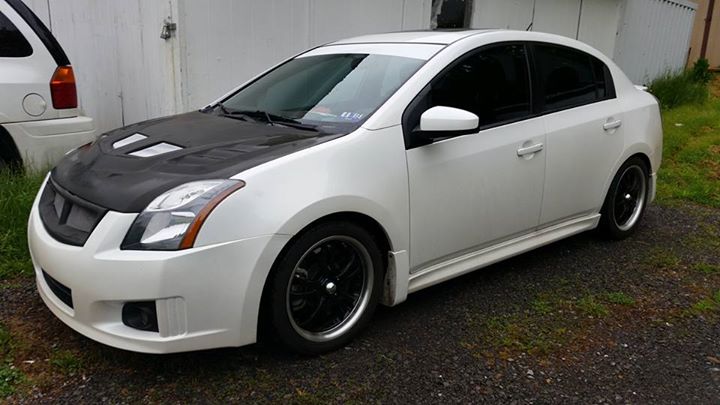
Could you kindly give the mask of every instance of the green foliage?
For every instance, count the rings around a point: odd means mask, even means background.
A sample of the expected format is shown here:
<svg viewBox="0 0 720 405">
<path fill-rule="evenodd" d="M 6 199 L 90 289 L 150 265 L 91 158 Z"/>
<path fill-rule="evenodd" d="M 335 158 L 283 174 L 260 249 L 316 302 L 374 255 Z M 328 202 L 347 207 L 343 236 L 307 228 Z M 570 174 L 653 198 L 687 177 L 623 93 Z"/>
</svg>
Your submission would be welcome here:
<svg viewBox="0 0 720 405">
<path fill-rule="evenodd" d="M 622 292 L 609 292 L 606 296 L 608 302 L 615 304 L 621 305 L 630 306 L 635 304 L 635 300 L 630 296 Z"/>
<path fill-rule="evenodd" d="M 589 295 L 580 299 L 577 304 L 577 308 L 583 313 L 588 316 L 598 317 L 602 317 L 608 315 L 609 311 L 607 307 L 602 303 L 597 300 L 593 295 Z"/>
<path fill-rule="evenodd" d="M 693 266 L 695 270 L 699 271 L 706 274 L 713 274 L 720 273 L 720 265 L 711 264 L 703 263 L 699 263 Z"/>
<path fill-rule="evenodd" d="M 26 227 L 32 203 L 44 176 L 39 174 L 16 174 L 5 171 L 0 171 L 0 214 L 0 253 L 0 280 L 21 274 L 32 274 L 32 268 L 27 247 Z"/>
<path fill-rule="evenodd" d="M 676 73 L 668 72 L 652 81 L 648 86 L 648 90 L 658 99 L 660 104 L 663 109 L 670 109 L 685 105 L 699 105 L 704 103 L 708 98 L 709 92 L 707 84 L 697 80 L 694 76 L 693 71 L 684 71 L 686 72 Z"/>
<path fill-rule="evenodd" d="M 13 367 L 10 361 L 11 341 L 10 333 L 0 324 L 0 400 L 14 393 L 16 385 L 23 380 L 23 375 L 20 371 Z"/>
<path fill-rule="evenodd" d="M 8 396 L 14 393 L 16 385 L 23 380 L 23 376 L 21 372 L 14 368 L 10 363 L 4 362 L 0 360 L 0 399 L 6 398 Z"/>
<path fill-rule="evenodd" d="M 710 66 L 708 60 L 704 58 L 701 58 L 696 61 L 690 71 L 690 75 L 695 82 L 701 83 L 706 85 L 710 83 L 713 78 L 713 73 L 709 70 Z"/>
<path fill-rule="evenodd" d="M 50 358 L 50 364 L 57 368 L 61 371 L 68 374 L 77 372 L 82 366 L 82 362 L 80 358 L 76 356 L 73 352 L 66 350 L 58 351 L 53 352 Z"/>
</svg>

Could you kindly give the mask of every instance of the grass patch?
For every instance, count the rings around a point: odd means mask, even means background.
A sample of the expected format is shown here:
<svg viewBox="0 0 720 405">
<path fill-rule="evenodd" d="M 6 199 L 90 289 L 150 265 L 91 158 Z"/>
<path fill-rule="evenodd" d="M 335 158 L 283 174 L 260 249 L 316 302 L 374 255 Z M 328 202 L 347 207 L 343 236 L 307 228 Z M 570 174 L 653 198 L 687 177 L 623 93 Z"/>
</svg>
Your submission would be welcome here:
<svg viewBox="0 0 720 405">
<path fill-rule="evenodd" d="M 658 178 L 658 202 L 670 203 L 680 201 L 689 201 L 718 208 L 720 208 L 720 98 L 712 97 L 709 102 L 701 106 L 688 105 L 663 111 L 662 117 L 664 132 L 664 144 L 663 159 Z M 716 77 L 713 86 L 720 88 L 720 78 Z"/>
<path fill-rule="evenodd" d="M 601 302 L 592 295 L 588 295 L 580 299 L 577 303 L 577 307 L 580 312 L 588 316 L 597 317 L 595 318 L 603 317 L 609 314 L 609 311 L 606 305 Z"/>
<path fill-rule="evenodd" d="M 11 357 L 12 341 L 10 334 L 1 324 L 0 326 L 0 399 L 5 398 L 14 393 L 17 385 L 24 380 L 24 375 L 12 365 Z"/>
<path fill-rule="evenodd" d="M 712 313 L 720 309 L 720 290 L 717 290 L 712 296 L 706 297 L 697 302 L 692 305 L 688 312 L 692 315 L 700 315 Z"/>
<path fill-rule="evenodd" d="M 27 222 L 32 203 L 43 179 L 45 174 L 13 174 L 2 171 L 0 175 L 0 219 L 0 281 L 21 274 L 32 275 L 32 267 L 28 252 L 26 230 Z"/>
<path fill-rule="evenodd" d="M 484 356 L 494 356 L 493 352 L 500 352 L 501 357 L 508 356 L 514 352 L 525 352 L 532 355 L 546 355 L 565 347 L 575 340 L 582 337 L 598 318 L 609 316 L 611 312 L 607 304 L 633 305 L 635 300 L 620 291 L 597 295 L 586 295 L 578 299 L 544 295 L 530 302 L 530 310 L 521 310 L 502 316 L 496 316 L 481 320 L 468 318 L 469 329 L 477 331 L 477 339 L 462 342 L 462 346 Z"/>
<path fill-rule="evenodd" d="M 614 304 L 627 306 L 631 306 L 635 304 L 635 299 L 630 296 L 622 292 L 610 292 L 606 294 L 606 298 L 608 302 Z"/>
<path fill-rule="evenodd" d="M 0 399 L 5 398 L 14 393 L 16 387 L 23 379 L 23 374 L 12 366 L 9 362 L 4 361 L 0 361 Z"/>
<path fill-rule="evenodd" d="M 682 260 L 673 252 L 669 250 L 661 249 L 656 249 L 651 251 L 647 259 L 646 258 L 646 263 L 654 268 L 673 268 L 679 266 Z"/>
<path fill-rule="evenodd" d="M 708 297 L 701 300 L 692 305 L 690 312 L 695 315 L 706 313 L 712 311 L 716 308 L 717 304 L 713 299 Z"/>
<path fill-rule="evenodd" d="M 540 299 L 535 299 L 531 304 L 532 307 L 534 311 L 542 315 L 546 315 L 552 312 L 553 308 L 552 304 L 548 301 Z"/>
<path fill-rule="evenodd" d="M 715 274 L 720 273 L 720 265 L 711 264 L 703 263 L 698 263 L 693 266 L 694 270 L 707 274 Z"/>
<path fill-rule="evenodd" d="M 72 352 L 67 350 L 62 350 L 53 352 L 49 360 L 51 365 L 55 367 L 65 374 L 70 374 L 75 373 L 82 368 L 82 360 L 78 357 Z"/>
</svg>

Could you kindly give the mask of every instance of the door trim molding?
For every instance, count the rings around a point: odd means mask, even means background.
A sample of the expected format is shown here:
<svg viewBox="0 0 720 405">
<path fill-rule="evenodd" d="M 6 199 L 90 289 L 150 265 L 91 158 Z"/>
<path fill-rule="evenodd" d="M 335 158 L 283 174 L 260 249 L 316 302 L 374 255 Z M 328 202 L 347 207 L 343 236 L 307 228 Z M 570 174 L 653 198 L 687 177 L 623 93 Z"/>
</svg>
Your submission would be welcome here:
<svg viewBox="0 0 720 405">
<path fill-rule="evenodd" d="M 559 224 L 525 234 L 519 237 L 488 247 L 464 254 L 445 261 L 422 269 L 410 275 L 408 293 L 415 292 L 422 289 L 487 266 L 508 258 L 587 230 L 594 229 L 599 224 L 600 213 L 594 213 L 589 215 L 569 220 Z"/>
</svg>

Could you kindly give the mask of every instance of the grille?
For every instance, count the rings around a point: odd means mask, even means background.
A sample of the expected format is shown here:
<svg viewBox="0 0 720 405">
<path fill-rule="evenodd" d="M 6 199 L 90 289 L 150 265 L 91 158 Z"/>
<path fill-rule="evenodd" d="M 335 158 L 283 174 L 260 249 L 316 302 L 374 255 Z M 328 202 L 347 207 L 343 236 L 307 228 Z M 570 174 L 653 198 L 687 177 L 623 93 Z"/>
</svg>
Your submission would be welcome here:
<svg viewBox="0 0 720 405">
<path fill-rule="evenodd" d="M 43 276 L 46 282 L 51 290 L 59 300 L 66 304 L 68 307 L 73 308 L 72 292 L 70 288 L 64 285 L 53 278 L 42 269 Z"/>
<path fill-rule="evenodd" d="M 60 242 L 76 246 L 83 246 L 96 226 L 104 216 L 107 210 L 80 198 L 61 188 L 51 178 L 47 184 L 39 202 L 39 211 L 41 219 L 48 233 Z"/>
</svg>

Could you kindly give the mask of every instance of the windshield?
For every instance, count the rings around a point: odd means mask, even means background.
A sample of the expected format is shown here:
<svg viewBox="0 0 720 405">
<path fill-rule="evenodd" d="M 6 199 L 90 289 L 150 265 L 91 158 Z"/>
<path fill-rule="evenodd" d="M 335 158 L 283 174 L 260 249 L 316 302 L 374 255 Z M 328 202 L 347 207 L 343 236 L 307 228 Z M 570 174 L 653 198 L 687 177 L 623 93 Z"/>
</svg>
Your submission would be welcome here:
<svg viewBox="0 0 720 405">
<path fill-rule="evenodd" d="M 390 97 L 425 61 L 421 59 L 388 55 L 373 54 L 343 53 L 301 57 L 289 61 L 268 73 L 222 102 L 221 114 L 226 115 L 234 113 L 255 114 L 256 119 L 261 113 L 282 125 L 291 120 L 327 132 L 348 132 L 354 130 Z"/>
</svg>

